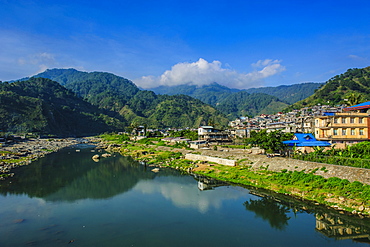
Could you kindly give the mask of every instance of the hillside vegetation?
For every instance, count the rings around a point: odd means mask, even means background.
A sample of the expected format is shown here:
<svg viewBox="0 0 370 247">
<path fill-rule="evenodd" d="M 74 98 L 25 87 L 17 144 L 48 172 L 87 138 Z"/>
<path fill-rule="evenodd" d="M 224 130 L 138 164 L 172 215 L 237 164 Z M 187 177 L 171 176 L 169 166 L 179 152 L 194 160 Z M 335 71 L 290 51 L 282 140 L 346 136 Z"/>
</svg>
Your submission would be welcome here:
<svg viewBox="0 0 370 247">
<path fill-rule="evenodd" d="M 287 85 L 283 85 L 275 87 L 268 87 L 252 88 L 245 90 L 249 93 L 262 93 L 277 97 L 280 100 L 289 104 L 292 104 L 296 102 L 304 99 L 312 95 L 315 91 L 316 90 L 324 84 L 322 83 L 299 83 L 301 84 Z"/>
<path fill-rule="evenodd" d="M 125 123 L 122 118 L 120 119 L 113 116 L 109 116 L 105 113 L 89 103 L 78 97 L 71 91 L 65 88 L 58 83 L 44 78 L 32 78 L 28 80 L 11 83 L 0 83 L 0 131 L 5 132 L 21 133 L 34 132 L 44 134 L 71 135 L 83 135 L 94 134 L 124 128 Z"/>
<path fill-rule="evenodd" d="M 344 74 L 337 75 L 330 79 L 319 89 L 312 95 L 307 98 L 296 103 L 289 107 L 287 110 L 294 109 L 299 109 L 303 107 L 316 105 L 319 104 L 325 104 L 336 105 L 343 104 L 352 105 L 370 100 L 370 66 L 365 68 L 361 69 L 356 68 L 347 70 Z"/>
<path fill-rule="evenodd" d="M 233 89 L 223 86 L 217 83 L 211 83 L 213 84 L 200 86 L 190 85 L 166 86 L 161 86 L 151 89 L 158 94 L 166 94 L 170 95 L 183 94 L 193 97 L 213 106 L 231 119 L 242 116 L 253 116 L 263 114 L 272 114 L 283 110 L 289 105 L 305 98 L 313 94 L 315 90 L 323 84 L 317 83 L 305 83 L 286 86 L 270 87 L 253 88 L 245 90 Z"/>
<path fill-rule="evenodd" d="M 221 113 L 212 107 L 196 99 L 183 95 L 175 95 L 171 96 L 165 95 L 157 95 L 151 91 L 141 90 L 133 83 L 129 80 L 106 72 L 83 72 L 72 69 L 50 69 L 34 77 L 41 77 L 48 78 L 56 81 L 63 85 L 85 99 L 92 104 L 102 109 L 118 112 L 130 125 L 142 125 L 146 124 L 149 128 L 159 128 L 174 127 L 178 128 L 195 127 L 213 122 L 217 122 L 221 126 L 227 126 L 228 119 Z"/>
</svg>

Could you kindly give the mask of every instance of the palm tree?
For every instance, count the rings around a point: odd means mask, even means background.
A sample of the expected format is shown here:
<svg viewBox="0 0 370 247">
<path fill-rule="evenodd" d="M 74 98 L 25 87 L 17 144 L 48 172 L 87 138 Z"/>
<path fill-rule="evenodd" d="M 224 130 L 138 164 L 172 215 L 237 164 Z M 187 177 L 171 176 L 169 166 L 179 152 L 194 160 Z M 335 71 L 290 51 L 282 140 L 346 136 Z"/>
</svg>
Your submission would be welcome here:
<svg viewBox="0 0 370 247">
<path fill-rule="evenodd" d="M 362 95 L 359 93 L 351 93 L 350 95 L 349 93 L 348 100 L 349 101 L 347 101 L 350 106 L 356 105 L 362 102 Z"/>
</svg>

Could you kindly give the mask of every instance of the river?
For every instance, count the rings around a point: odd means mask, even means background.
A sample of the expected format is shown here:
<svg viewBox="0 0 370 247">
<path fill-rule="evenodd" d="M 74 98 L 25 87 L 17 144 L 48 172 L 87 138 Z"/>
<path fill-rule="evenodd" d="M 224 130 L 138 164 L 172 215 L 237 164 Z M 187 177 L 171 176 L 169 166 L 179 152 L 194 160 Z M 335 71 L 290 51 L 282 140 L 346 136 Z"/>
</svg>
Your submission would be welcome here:
<svg viewBox="0 0 370 247">
<path fill-rule="evenodd" d="M 95 154 L 89 147 L 66 148 L 43 158 L 27 166 L 14 169 L 15 177 L 0 182 L 0 246 L 64 246 L 68 244 L 74 246 L 236 246 L 370 246 L 370 220 L 340 214 L 336 211 L 327 209 L 266 191 L 230 185 L 205 178 L 182 174 L 172 169 L 161 169 L 156 173 L 152 171 L 153 167 L 142 165 L 130 158 L 116 155 L 95 162 L 90 158 Z"/>
</svg>

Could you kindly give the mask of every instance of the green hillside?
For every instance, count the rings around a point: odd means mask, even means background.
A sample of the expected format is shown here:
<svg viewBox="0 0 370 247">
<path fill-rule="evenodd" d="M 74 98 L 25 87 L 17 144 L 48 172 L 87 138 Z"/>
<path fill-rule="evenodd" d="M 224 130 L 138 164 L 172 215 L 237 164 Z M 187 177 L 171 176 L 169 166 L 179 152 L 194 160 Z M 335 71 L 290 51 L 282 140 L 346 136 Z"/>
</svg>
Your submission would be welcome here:
<svg viewBox="0 0 370 247">
<path fill-rule="evenodd" d="M 304 99 L 312 95 L 315 91 L 316 90 L 324 84 L 322 83 L 300 83 L 302 84 L 287 85 L 283 85 L 275 87 L 268 87 L 252 88 L 245 90 L 249 93 L 262 93 L 274 96 L 285 102 L 289 104 L 292 104 L 296 102 Z"/>
<path fill-rule="evenodd" d="M 212 84 L 199 87 L 194 85 L 189 85 L 167 86 L 162 86 L 150 89 L 159 94 L 175 95 L 182 94 L 187 95 L 200 100 L 205 103 L 210 105 L 215 106 L 223 99 L 233 93 L 241 91 L 237 89 L 231 89 L 216 83 L 212 83 Z"/>
<path fill-rule="evenodd" d="M 124 128 L 124 124 L 123 119 L 118 119 L 108 115 L 94 106 L 78 97 L 71 91 L 65 88 L 58 83 L 44 78 L 32 78 L 27 80 L 10 83 L 0 83 L 0 130 L 4 132 L 22 133 L 35 132 L 42 134 L 71 135 L 86 135 L 100 133 Z"/>
<path fill-rule="evenodd" d="M 272 114 L 280 111 L 289 105 L 281 101 L 276 97 L 265 94 L 253 93 L 255 94 L 250 94 L 245 91 L 239 91 L 241 92 L 234 93 L 230 95 L 224 99 L 217 105 L 217 109 L 226 114 L 230 119 L 234 119 L 241 116 L 253 116 L 263 114 Z"/>
<path fill-rule="evenodd" d="M 198 100 L 188 96 L 180 95 L 169 96 L 167 95 L 157 95 L 151 91 L 141 90 L 129 80 L 109 73 L 101 72 L 81 72 L 74 69 L 50 69 L 35 76 L 40 77 L 48 78 L 56 81 L 68 88 L 94 105 L 100 108 L 117 112 L 130 124 L 141 125 L 145 124 L 150 128 L 156 128 L 175 127 L 179 128 L 192 127 L 197 127 L 201 124 L 206 124 L 216 118 L 221 127 L 227 125 L 228 119 L 221 113 L 210 106 Z"/>
<path fill-rule="evenodd" d="M 320 88 L 312 95 L 307 98 L 296 103 L 289 107 L 287 110 L 292 109 L 299 109 L 303 107 L 316 105 L 319 104 L 340 105 L 341 104 L 353 105 L 359 103 L 370 100 L 370 66 L 365 68 L 361 69 L 356 68 L 347 70 L 344 74 L 337 75 L 330 79 Z"/>
<path fill-rule="evenodd" d="M 305 98 L 313 94 L 316 89 L 320 87 L 323 83 L 305 83 L 286 86 L 253 88 L 245 90 L 231 89 L 213 82 L 212 84 L 200 86 L 190 85 L 166 86 L 161 86 L 151 89 L 158 94 L 166 94 L 170 95 L 183 94 L 193 97 L 213 106 L 229 117 L 229 119 L 233 119 L 237 117 L 248 115 L 253 116 L 261 114 L 272 114 L 283 110 L 289 105 Z"/>
<path fill-rule="evenodd" d="M 116 111 L 120 110 L 134 95 L 140 91 L 140 90 L 134 83 L 129 80 L 110 73 L 102 72 L 83 72 L 72 69 L 49 69 L 33 77 L 38 77 L 47 78 L 57 82 L 76 93 L 77 95 L 82 97 L 92 104 L 105 109 Z"/>
</svg>

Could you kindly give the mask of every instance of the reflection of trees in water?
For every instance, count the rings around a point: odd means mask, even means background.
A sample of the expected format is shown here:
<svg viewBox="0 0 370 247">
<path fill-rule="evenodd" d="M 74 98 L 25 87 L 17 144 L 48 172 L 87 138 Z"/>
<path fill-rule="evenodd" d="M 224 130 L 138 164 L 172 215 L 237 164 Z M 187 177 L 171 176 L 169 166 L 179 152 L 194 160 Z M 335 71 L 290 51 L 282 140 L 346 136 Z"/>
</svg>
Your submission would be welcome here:
<svg viewBox="0 0 370 247">
<path fill-rule="evenodd" d="M 153 179 L 156 175 L 129 157 L 120 156 L 101 159 L 99 162 L 95 163 L 91 158 L 93 154 L 88 150 L 83 150 L 77 153 L 71 149 L 49 155 L 39 160 L 28 166 L 21 167 L 16 171 L 16 176 L 0 187 L 0 193 L 5 195 L 9 193 L 12 194 L 26 194 L 31 197 L 39 197 L 48 200 L 66 200 L 68 201 L 87 198 L 107 198 L 129 190 L 136 185 L 136 183 L 143 179 Z"/>
<path fill-rule="evenodd" d="M 286 215 L 289 213 L 289 207 L 288 207 L 277 202 L 271 198 L 266 197 L 256 200 L 251 199 L 243 204 L 247 210 L 254 212 L 256 216 L 268 221 L 271 227 L 280 230 L 284 230 L 288 224 L 288 220 L 291 218 Z"/>
<path fill-rule="evenodd" d="M 129 157 L 124 157 L 121 156 L 113 158 L 103 159 L 97 164 L 95 168 L 90 170 L 82 176 L 76 179 L 66 186 L 43 199 L 54 201 L 71 201 L 88 198 L 97 199 L 102 199 L 111 197 L 128 191 L 134 187 L 140 180 L 151 179 L 155 177 L 154 173 L 149 171 L 145 172 L 145 167 L 140 165 Z"/>
</svg>

